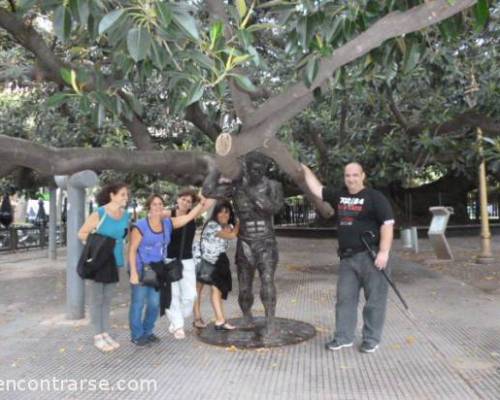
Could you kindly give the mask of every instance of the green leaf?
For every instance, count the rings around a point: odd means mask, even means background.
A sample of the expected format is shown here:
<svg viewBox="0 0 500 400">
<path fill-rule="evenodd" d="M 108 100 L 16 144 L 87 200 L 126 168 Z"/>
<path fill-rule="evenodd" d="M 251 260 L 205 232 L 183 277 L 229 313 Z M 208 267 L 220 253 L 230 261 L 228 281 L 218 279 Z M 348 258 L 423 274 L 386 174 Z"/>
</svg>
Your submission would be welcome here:
<svg viewBox="0 0 500 400">
<path fill-rule="evenodd" d="M 407 73 L 413 70 L 416 66 L 417 65 L 420 58 L 420 51 L 421 51 L 417 43 L 412 43 L 412 44 L 408 53 L 407 51 L 404 61 L 403 72 Z"/>
<path fill-rule="evenodd" d="M 101 35 L 111 28 L 119 19 L 122 15 L 124 11 L 123 9 L 119 9 L 111 12 L 105 15 L 101 20 L 99 24 L 98 31 L 100 35 Z"/>
<path fill-rule="evenodd" d="M 57 107 L 67 101 L 69 97 L 69 95 L 64 93 L 56 93 L 48 98 L 46 103 L 48 107 L 53 108 Z"/>
<path fill-rule="evenodd" d="M 251 55 L 247 54 L 243 55 L 233 57 L 232 62 L 233 66 L 238 65 L 236 64 L 241 64 L 251 59 L 252 57 Z"/>
<path fill-rule="evenodd" d="M 129 30 L 127 37 L 127 45 L 128 51 L 132 58 L 137 62 L 143 60 L 146 56 L 152 43 L 152 39 L 150 34 L 148 30 L 144 28 L 137 28 L 137 27 Z"/>
<path fill-rule="evenodd" d="M 311 57 L 307 63 L 305 70 L 305 82 L 308 87 L 312 84 L 317 75 L 319 67 L 319 62 L 318 58 L 314 56 L 315 57 Z"/>
<path fill-rule="evenodd" d="M 222 22 L 223 21 L 216 21 L 216 22 L 212 24 L 210 31 L 210 48 L 212 51 L 215 47 L 217 40 L 222 37 L 224 26 Z"/>
<path fill-rule="evenodd" d="M 301 18 L 297 26 L 297 31 L 299 35 L 299 42 L 303 50 L 307 50 L 310 38 L 310 30 L 307 17 L 303 17 L 305 18 Z"/>
<path fill-rule="evenodd" d="M 172 13 L 170 9 L 166 3 L 162 2 L 157 2 L 156 4 L 157 14 L 162 24 L 162 28 L 167 28 L 170 23 L 171 23 L 172 19 Z"/>
<path fill-rule="evenodd" d="M 186 12 L 181 12 L 183 11 L 175 10 L 172 15 L 174 23 L 181 29 L 190 35 L 193 39 L 199 40 L 200 38 L 196 24 L 196 20 L 192 16 Z"/>
<path fill-rule="evenodd" d="M 60 70 L 60 74 L 63 79 L 68 85 L 72 85 L 72 70 L 67 68 L 61 68 Z"/>
<path fill-rule="evenodd" d="M 247 13 L 247 6 L 245 0 L 236 0 L 236 5 L 240 19 L 241 20 L 244 18 Z"/>
<path fill-rule="evenodd" d="M 192 88 L 190 92 L 189 97 L 186 102 L 184 106 L 188 106 L 198 101 L 202 96 L 204 92 L 204 87 L 202 83 L 198 81 Z"/>
<path fill-rule="evenodd" d="M 156 42 L 153 42 L 152 45 L 152 57 L 151 57 L 154 64 L 157 68 L 161 70 L 162 69 L 167 65 L 167 55 L 166 51 L 161 45 Z"/>
<path fill-rule="evenodd" d="M 260 24 L 255 24 L 251 25 L 246 28 L 247 31 L 252 32 L 269 29 L 281 28 L 281 27 L 275 24 L 269 23 L 258 23 Z"/>
<path fill-rule="evenodd" d="M 105 110 L 103 104 L 99 103 L 97 109 L 97 126 L 98 128 L 102 128 L 105 118 Z"/>
<path fill-rule="evenodd" d="M 87 0 L 77 0 L 78 4 L 78 13 L 81 25 L 82 24 L 83 25 L 87 24 L 90 13 L 89 5 Z"/>
<path fill-rule="evenodd" d="M 207 69 L 214 70 L 215 68 L 215 61 L 204 54 L 195 50 L 187 50 L 183 52 L 183 56 L 184 56 L 188 59 L 194 59 L 201 66 Z"/>
<path fill-rule="evenodd" d="M 54 31 L 57 37 L 62 41 L 66 41 L 70 34 L 71 28 L 71 14 L 69 9 L 63 6 L 59 6 L 56 10 L 54 14 Z"/>
<path fill-rule="evenodd" d="M 474 13 L 475 19 L 476 30 L 480 30 L 484 28 L 486 25 L 488 21 L 489 17 L 489 12 L 488 1 L 486 0 L 478 0 L 473 9 Z"/>
<path fill-rule="evenodd" d="M 230 74 L 235 80 L 238 86 L 242 89 L 248 92 L 253 92 L 257 90 L 257 89 L 250 79 L 246 76 L 241 75 L 237 74 Z"/>
</svg>

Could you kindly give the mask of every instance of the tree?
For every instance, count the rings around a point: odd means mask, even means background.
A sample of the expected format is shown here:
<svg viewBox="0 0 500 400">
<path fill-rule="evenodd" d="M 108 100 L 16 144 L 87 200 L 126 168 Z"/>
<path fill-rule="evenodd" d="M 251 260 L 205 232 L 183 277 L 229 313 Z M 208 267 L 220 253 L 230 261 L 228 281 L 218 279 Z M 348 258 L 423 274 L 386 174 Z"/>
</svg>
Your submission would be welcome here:
<svg viewBox="0 0 500 400">
<path fill-rule="evenodd" d="M 200 164 L 209 169 L 217 166 L 226 176 L 233 177 L 238 173 L 238 157 L 254 149 L 271 156 L 305 193 L 312 198 L 303 181 L 302 171 L 284 144 L 275 137 L 278 130 L 317 99 L 327 94 L 338 76 L 339 68 L 361 58 L 372 57 L 379 65 L 388 65 L 376 53 L 380 47 L 392 46 L 394 41 L 407 41 L 401 37 L 428 27 L 433 36 L 437 30 L 431 27 L 458 14 L 463 26 L 484 26 L 489 16 L 487 1 L 478 1 L 473 12 L 468 10 L 477 2 L 470 0 L 417 2 L 395 1 L 387 4 L 368 0 L 354 2 L 332 1 L 275 1 L 246 3 L 240 0 L 227 5 L 220 1 L 180 3 L 161 1 L 141 1 L 56 0 L 44 1 L 2 2 L 6 6 L 0 8 L 0 26 L 34 58 L 24 71 L 24 76 L 35 77 L 36 81 L 50 82 L 57 91 L 49 100 L 50 105 L 77 104 L 78 110 L 92 116 L 99 129 L 111 116 L 127 129 L 138 151 L 111 149 L 51 149 L 4 135 L 0 137 L 1 171 L 3 176 L 19 167 L 34 169 L 47 174 L 70 173 L 89 166 L 142 171 L 156 170 L 173 179 L 188 175 L 199 179 Z M 170 112 L 184 113 L 184 117 L 213 139 L 221 130 L 239 132 L 228 137 L 231 141 L 227 153 L 214 159 L 206 155 L 170 152 L 153 152 L 155 130 L 148 127 L 144 109 L 150 105 L 141 103 L 147 84 L 165 89 L 159 95 L 159 102 Z M 264 69 L 267 59 L 281 57 L 299 67 L 293 71 L 304 79 L 286 86 L 288 82 Z M 276 44 L 271 48 L 260 46 L 260 38 L 266 36 Z M 312 199 L 322 211 L 330 212 L 317 198 Z M 222 122 L 208 118 L 223 115 Z M 270 86 L 272 94 L 258 87 Z M 275 33 L 284 30 L 284 39 Z"/>
</svg>

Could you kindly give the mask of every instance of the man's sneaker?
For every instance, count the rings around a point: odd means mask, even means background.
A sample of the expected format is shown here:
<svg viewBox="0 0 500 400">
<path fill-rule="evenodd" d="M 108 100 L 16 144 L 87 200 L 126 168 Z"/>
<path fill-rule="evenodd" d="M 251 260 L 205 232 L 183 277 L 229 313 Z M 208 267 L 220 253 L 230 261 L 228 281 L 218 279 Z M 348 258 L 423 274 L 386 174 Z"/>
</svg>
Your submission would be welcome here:
<svg viewBox="0 0 500 400">
<path fill-rule="evenodd" d="M 327 343 L 326 344 L 325 346 L 327 350 L 330 350 L 335 351 L 344 348 L 352 347 L 353 346 L 353 342 L 348 343 L 344 343 L 340 342 L 335 339 L 333 339 L 333 340 Z"/>
<path fill-rule="evenodd" d="M 160 342 L 160 338 L 154 334 L 152 334 L 147 337 L 147 338 L 150 343 L 156 343 Z"/>
<path fill-rule="evenodd" d="M 365 342 L 363 342 L 360 347 L 360 351 L 363 353 L 371 353 L 375 352 L 378 348 L 379 347 L 378 344 L 372 344 Z"/>
<path fill-rule="evenodd" d="M 141 347 L 146 346 L 151 343 L 150 342 L 150 341 L 144 336 L 137 339 L 131 339 L 131 342 L 137 346 Z"/>
</svg>

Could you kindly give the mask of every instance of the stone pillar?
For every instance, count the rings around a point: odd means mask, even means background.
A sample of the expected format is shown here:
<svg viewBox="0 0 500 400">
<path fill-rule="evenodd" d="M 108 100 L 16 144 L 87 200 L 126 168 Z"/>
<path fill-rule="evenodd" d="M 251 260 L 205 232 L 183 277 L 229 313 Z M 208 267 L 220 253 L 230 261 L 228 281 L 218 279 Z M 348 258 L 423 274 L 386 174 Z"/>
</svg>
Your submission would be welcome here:
<svg viewBox="0 0 500 400">
<path fill-rule="evenodd" d="M 54 187 L 50 187 L 49 190 L 50 199 L 49 222 L 49 238 L 48 251 L 49 259 L 56 260 L 57 256 L 57 189 Z"/>
<path fill-rule="evenodd" d="M 66 318 L 72 320 L 84 318 L 84 306 L 85 302 L 84 291 L 84 282 L 77 274 L 77 265 L 83 246 L 77 235 L 80 228 L 84 222 L 85 210 L 85 189 L 96 185 L 98 181 L 97 175 L 93 171 L 87 170 L 68 176 L 59 176 L 55 178 L 59 187 L 63 189 L 67 189 L 68 197 L 67 230 L 67 263 L 66 286 L 67 301 L 66 306 Z"/>
</svg>

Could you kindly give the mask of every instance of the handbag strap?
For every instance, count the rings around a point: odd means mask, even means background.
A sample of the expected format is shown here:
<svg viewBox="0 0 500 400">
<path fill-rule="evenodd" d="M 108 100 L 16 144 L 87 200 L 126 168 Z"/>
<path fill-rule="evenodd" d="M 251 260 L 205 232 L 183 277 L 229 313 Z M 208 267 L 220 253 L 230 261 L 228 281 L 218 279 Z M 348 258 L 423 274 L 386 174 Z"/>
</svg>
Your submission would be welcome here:
<svg viewBox="0 0 500 400">
<path fill-rule="evenodd" d="M 186 231 L 187 225 L 184 225 L 182 228 L 182 233 L 181 242 L 178 259 L 181 260 L 182 260 L 184 252 L 185 239 L 186 235 Z M 175 217 L 177 213 L 176 210 L 176 208 L 175 207 L 172 211 L 172 217 Z"/>
<path fill-rule="evenodd" d="M 184 251 L 185 240 L 186 234 L 186 226 L 185 226 L 183 227 L 182 228 L 182 233 L 181 244 L 179 253 L 179 257 L 177 257 L 181 260 L 183 259 Z"/>
<path fill-rule="evenodd" d="M 199 245 L 200 249 L 200 257 L 203 258 L 203 253 L 202 242 L 203 234 L 205 230 L 206 227 L 210 221 L 211 220 L 207 220 L 204 225 L 201 232 L 200 237 L 200 241 Z"/>
<path fill-rule="evenodd" d="M 106 218 L 107 214 L 107 213 L 104 207 L 103 208 L 103 215 L 100 219 L 98 224 L 94 230 L 93 229 L 92 233 L 96 233 L 99 229 L 103 223 Z"/>
</svg>

